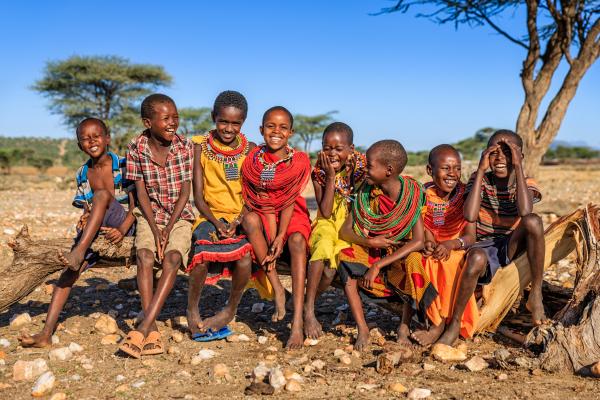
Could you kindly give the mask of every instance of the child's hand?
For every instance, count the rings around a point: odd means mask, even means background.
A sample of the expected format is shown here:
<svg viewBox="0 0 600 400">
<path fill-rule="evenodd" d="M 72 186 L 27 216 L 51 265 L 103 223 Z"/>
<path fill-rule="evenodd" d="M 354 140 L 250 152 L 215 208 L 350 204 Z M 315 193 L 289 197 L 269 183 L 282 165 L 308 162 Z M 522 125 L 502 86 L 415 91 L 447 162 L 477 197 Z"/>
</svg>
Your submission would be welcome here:
<svg viewBox="0 0 600 400">
<path fill-rule="evenodd" d="M 447 261 L 449 259 L 451 250 L 447 242 L 442 242 L 437 245 L 434 251 L 433 256 L 435 259 L 443 261 Z"/>
<path fill-rule="evenodd" d="M 226 238 L 230 236 L 227 235 L 229 228 L 228 224 L 227 224 L 220 220 L 217 220 L 215 227 L 217 231 L 218 236 L 222 238 Z"/>
<path fill-rule="evenodd" d="M 329 159 L 325 153 L 321 151 L 320 153 L 319 151 L 319 159 L 321 166 L 325 172 L 326 173 L 326 177 L 329 179 L 335 178 L 336 173 L 334 168 Z"/>
<path fill-rule="evenodd" d="M 76 226 L 77 230 L 78 230 L 82 231 L 85 227 L 89 218 L 91 211 L 90 207 L 86 204 L 84 204 L 84 211 L 79 220 Z"/>
<path fill-rule="evenodd" d="M 436 243 L 432 241 L 428 240 L 426 242 L 425 240 L 423 251 L 422 249 L 422 254 L 426 257 L 428 257 L 432 255 L 436 247 Z"/>
<path fill-rule="evenodd" d="M 375 280 L 380 272 L 381 266 L 379 266 L 378 261 L 371 266 L 367 272 L 361 279 L 361 286 L 368 289 L 372 288 L 374 284 Z"/>
<path fill-rule="evenodd" d="M 107 240 L 114 244 L 121 242 L 124 236 L 123 234 L 119 229 L 111 227 L 101 227 L 100 230 L 104 235 Z"/>
<path fill-rule="evenodd" d="M 482 154 L 481 157 L 478 168 L 478 170 L 485 172 L 486 171 L 490 168 L 490 161 L 489 159 L 492 152 L 501 150 L 499 145 L 495 144 L 485 149 Z"/>
<path fill-rule="evenodd" d="M 393 240 L 389 239 L 389 234 L 385 234 L 387 235 L 381 235 L 373 237 L 368 239 L 369 247 L 374 248 L 381 248 L 381 249 L 390 247 L 396 244 Z"/>
<path fill-rule="evenodd" d="M 276 260 L 280 257 L 283 249 L 283 236 L 277 236 L 272 242 L 267 255 L 263 261 L 263 267 L 266 267 L 267 272 L 271 270 L 275 265 Z"/>
<path fill-rule="evenodd" d="M 516 169 L 516 167 L 520 167 L 522 165 L 523 155 L 521 149 L 519 149 L 517 145 L 505 139 L 501 139 L 501 142 L 505 144 L 509 148 L 511 153 L 512 164 Z"/>
<path fill-rule="evenodd" d="M 158 231 L 153 233 L 156 249 L 158 260 L 161 263 L 164 255 L 164 250 L 162 238 L 162 231 Z"/>
</svg>

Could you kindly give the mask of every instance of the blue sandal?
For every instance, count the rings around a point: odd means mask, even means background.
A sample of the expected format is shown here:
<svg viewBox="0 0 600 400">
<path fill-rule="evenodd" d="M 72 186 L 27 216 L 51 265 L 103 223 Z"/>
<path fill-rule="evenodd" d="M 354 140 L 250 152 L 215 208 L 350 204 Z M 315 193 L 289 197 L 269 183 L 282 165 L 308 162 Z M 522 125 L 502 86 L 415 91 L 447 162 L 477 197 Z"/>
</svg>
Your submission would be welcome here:
<svg viewBox="0 0 600 400">
<path fill-rule="evenodd" d="M 191 336 L 192 340 L 199 342 L 206 342 L 223 339 L 229 336 L 233 333 L 228 326 L 226 326 L 216 331 L 210 328 L 204 332 L 196 333 Z"/>
</svg>

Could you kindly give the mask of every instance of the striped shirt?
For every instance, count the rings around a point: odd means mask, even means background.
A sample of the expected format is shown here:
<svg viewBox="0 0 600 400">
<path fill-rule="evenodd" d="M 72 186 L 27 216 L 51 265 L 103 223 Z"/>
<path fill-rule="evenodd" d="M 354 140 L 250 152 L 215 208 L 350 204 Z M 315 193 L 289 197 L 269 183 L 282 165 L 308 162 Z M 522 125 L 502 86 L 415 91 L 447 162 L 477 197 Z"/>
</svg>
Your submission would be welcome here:
<svg viewBox="0 0 600 400">
<path fill-rule="evenodd" d="M 517 206 L 517 189 L 516 182 L 511 186 L 504 188 L 499 188 L 493 184 L 494 180 L 492 172 L 487 172 L 484 176 L 482 185 L 481 198 L 481 203 L 477 223 L 477 241 L 509 235 L 515 229 L 520 221 L 520 218 Z M 534 204 L 540 201 L 542 197 L 541 192 L 536 182 L 531 178 L 526 177 L 526 182 L 528 189 L 532 194 Z M 477 173 L 473 173 L 467 185 L 465 192 L 466 194 L 470 193 L 472 187 Z"/>
<path fill-rule="evenodd" d="M 114 186 L 114 196 L 117 201 L 124 204 L 128 204 L 128 193 L 134 189 L 134 183 L 123 178 L 125 170 L 126 162 L 126 158 L 121 158 L 113 152 L 108 152 L 112 160 L 112 170 Z M 84 208 L 85 205 L 91 206 L 93 195 L 93 191 L 88 179 L 88 171 L 92 164 L 91 158 L 77 170 L 76 179 L 77 189 L 72 204 L 76 208 Z"/>
<path fill-rule="evenodd" d="M 168 224 L 173 213 L 176 203 L 179 198 L 184 182 L 192 182 L 193 156 L 193 144 L 186 138 L 176 134 L 171 144 L 164 167 L 154 160 L 151 150 L 148 144 L 149 134 L 146 130 L 128 144 L 126 178 L 135 181 L 143 180 L 149 197 L 156 224 L 161 225 Z M 179 218 L 192 222 L 195 221 L 191 201 L 187 199 L 186 204 Z"/>
</svg>

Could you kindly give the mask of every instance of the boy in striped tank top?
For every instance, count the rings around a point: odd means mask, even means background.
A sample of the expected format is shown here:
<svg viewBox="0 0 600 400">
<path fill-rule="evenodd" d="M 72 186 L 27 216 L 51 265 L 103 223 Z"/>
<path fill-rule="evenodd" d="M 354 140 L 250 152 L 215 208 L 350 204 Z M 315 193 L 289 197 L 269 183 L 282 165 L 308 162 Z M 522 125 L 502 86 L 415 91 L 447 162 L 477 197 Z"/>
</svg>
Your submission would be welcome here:
<svg viewBox="0 0 600 400">
<path fill-rule="evenodd" d="M 487 148 L 483 153 L 477 170 L 471 177 L 466 189 L 467 198 L 464 204 L 464 216 L 467 221 L 476 222 L 477 232 L 477 242 L 468 251 L 455 302 L 452 319 L 438 342 L 451 346 L 458 337 L 461 318 L 467 302 L 478 284 L 484 285 L 490 283 L 495 273 L 523 252 L 527 253 L 532 276 L 531 290 L 527 303 L 527 307 L 531 313 L 534 325 L 539 325 L 547 321 L 542 300 L 542 285 L 545 249 L 542 219 L 533 212 L 533 205 L 541 200 L 542 195 L 534 180 L 525 176 L 523 169 L 522 139 L 515 133 L 509 130 L 498 130 L 490 137 Z"/>
</svg>

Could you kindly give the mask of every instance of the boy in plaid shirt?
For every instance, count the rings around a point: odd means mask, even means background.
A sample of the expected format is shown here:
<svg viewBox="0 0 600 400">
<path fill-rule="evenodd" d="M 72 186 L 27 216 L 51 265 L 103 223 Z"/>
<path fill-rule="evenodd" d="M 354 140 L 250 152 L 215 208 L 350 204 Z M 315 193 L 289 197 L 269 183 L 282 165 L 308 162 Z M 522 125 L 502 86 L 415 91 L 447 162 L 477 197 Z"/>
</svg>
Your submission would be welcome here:
<svg viewBox="0 0 600 400">
<path fill-rule="evenodd" d="M 172 99 L 163 94 L 154 94 L 145 98 L 141 106 L 141 116 L 146 130 L 128 145 L 126 178 L 134 181 L 138 195 L 139 207 L 133 212 L 137 219 L 137 229 L 135 242 L 137 263 L 137 281 L 141 299 L 144 318 L 136 330 L 132 330 L 119 347 L 122 351 L 138 359 L 142 355 L 151 355 L 163 353 L 164 347 L 155 322 L 174 283 L 178 268 L 187 261 L 191 244 L 192 226 L 194 216 L 189 198 L 191 189 L 193 158 L 193 147 L 191 142 L 176 133 L 179 121 L 176 105 Z M 153 294 L 153 268 L 155 259 L 162 264 L 163 271 Z"/>
</svg>

